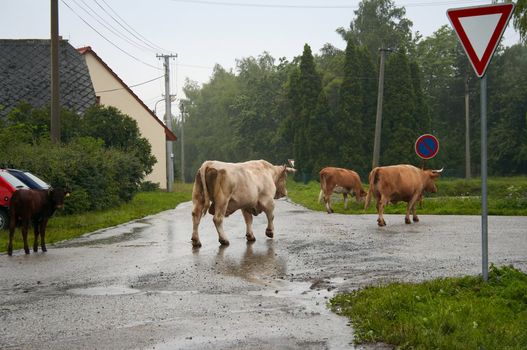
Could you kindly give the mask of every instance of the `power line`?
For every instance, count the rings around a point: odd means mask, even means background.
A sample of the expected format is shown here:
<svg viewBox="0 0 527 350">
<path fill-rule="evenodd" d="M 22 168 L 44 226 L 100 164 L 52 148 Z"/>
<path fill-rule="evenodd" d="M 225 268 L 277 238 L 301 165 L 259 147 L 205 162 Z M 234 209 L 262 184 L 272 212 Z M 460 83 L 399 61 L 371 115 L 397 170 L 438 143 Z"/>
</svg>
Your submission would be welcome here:
<svg viewBox="0 0 527 350">
<path fill-rule="evenodd" d="M 60 1 L 67 7 L 82 21 L 100 36 L 106 41 L 113 46 L 126 55 L 135 60 L 145 65 L 155 69 L 157 70 L 161 70 L 160 68 L 150 64 L 134 56 L 123 49 L 117 45 L 107 38 L 90 24 L 71 7 L 63 0 Z"/>
<path fill-rule="evenodd" d="M 161 75 L 161 76 L 154 78 L 144 82 L 128 86 L 130 88 L 135 87 L 146 84 L 164 77 L 164 75 Z M 123 87 L 121 88 L 110 89 L 108 90 L 96 91 L 96 93 L 110 92 L 115 91 L 126 89 L 127 88 Z"/>
<path fill-rule="evenodd" d="M 142 35 L 137 31 L 122 18 L 105 0 L 101 0 L 105 5 L 113 14 L 109 13 L 97 0 L 94 0 L 97 5 L 111 18 L 121 27 L 129 33 L 134 37 L 155 51 L 161 51 L 170 52 L 170 50 L 164 49 L 152 42 Z M 118 19 L 114 18 L 117 17 Z"/>
<path fill-rule="evenodd" d="M 198 0 L 172 0 L 170 1 L 206 5 L 238 7 L 272 8 L 280 8 L 303 9 L 357 9 L 359 5 L 285 5 L 283 4 L 277 5 L 258 3 L 249 3 L 216 1 Z M 424 2 L 403 4 L 399 6 L 409 7 L 432 6 L 440 6 L 454 4 L 481 3 L 486 1 L 480 0 L 446 0 L 448 1 L 430 2 Z"/>
<path fill-rule="evenodd" d="M 97 13 L 94 9 L 83 0 L 79 0 L 84 4 L 84 6 L 77 2 L 77 0 L 71 0 L 82 10 L 88 15 L 96 21 L 103 27 L 116 36 L 124 40 L 129 44 L 138 48 L 142 50 L 150 50 L 149 48 L 142 45 L 130 39 L 124 34 L 122 33 L 104 18 Z"/>
</svg>

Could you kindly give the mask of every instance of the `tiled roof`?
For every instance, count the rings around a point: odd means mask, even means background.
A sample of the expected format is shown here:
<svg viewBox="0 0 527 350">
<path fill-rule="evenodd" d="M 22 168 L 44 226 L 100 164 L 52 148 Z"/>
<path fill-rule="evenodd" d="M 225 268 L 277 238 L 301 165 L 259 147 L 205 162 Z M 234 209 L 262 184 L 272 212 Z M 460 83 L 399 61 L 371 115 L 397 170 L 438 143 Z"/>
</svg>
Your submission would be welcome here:
<svg viewBox="0 0 527 350">
<path fill-rule="evenodd" d="M 50 40 L 23 39 L 17 40 L 0 39 L 0 103 L 4 108 L 0 113 L 0 117 L 5 115 L 22 101 L 27 102 L 35 107 L 42 107 L 50 105 L 51 87 L 50 77 L 51 73 L 50 57 L 51 45 Z M 65 40 L 61 40 L 59 48 L 60 106 L 77 112 L 82 113 L 89 107 L 96 104 L 96 97 L 87 66 L 85 60 L 79 52 Z"/>
</svg>

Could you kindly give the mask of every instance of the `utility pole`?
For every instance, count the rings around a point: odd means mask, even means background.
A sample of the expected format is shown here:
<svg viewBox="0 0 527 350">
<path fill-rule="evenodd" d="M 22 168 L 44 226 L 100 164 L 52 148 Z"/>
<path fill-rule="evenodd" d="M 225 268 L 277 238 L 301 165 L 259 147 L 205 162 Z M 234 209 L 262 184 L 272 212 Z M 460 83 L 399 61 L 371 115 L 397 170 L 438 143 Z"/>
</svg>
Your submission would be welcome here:
<svg viewBox="0 0 527 350">
<path fill-rule="evenodd" d="M 387 48 L 380 48 L 379 50 L 381 54 L 380 61 L 379 75 L 378 92 L 376 119 L 375 130 L 372 169 L 379 166 L 380 151 L 381 137 L 382 115 L 383 94 L 384 76 L 384 67 L 386 52 L 390 52 L 394 50 Z"/>
<path fill-rule="evenodd" d="M 469 119 L 469 78 L 467 72 L 465 82 L 465 125 L 466 129 L 465 150 L 465 158 L 466 163 L 465 172 L 465 178 L 470 180 L 471 176 L 471 169 L 470 164 L 471 166 L 470 151 L 470 133 L 469 128 L 470 130 Z"/>
<path fill-rule="evenodd" d="M 50 32 L 51 40 L 51 95 L 51 138 L 52 142 L 56 144 L 60 143 L 60 104 L 59 81 L 59 45 L 58 0 L 51 0 L 51 34 Z"/>
<path fill-rule="evenodd" d="M 181 179 L 184 184 L 185 182 L 185 178 L 184 171 L 185 167 L 184 156 L 184 131 L 185 111 L 185 106 L 183 103 L 181 113 L 182 111 L 181 118 Z"/>
<path fill-rule="evenodd" d="M 169 59 L 177 57 L 177 55 L 156 55 L 156 57 L 164 59 L 165 81 L 165 123 L 167 128 L 172 132 L 172 120 L 171 105 L 170 84 L 170 70 Z M 173 150 L 172 141 L 166 140 L 166 157 L 167 179 L 167 191 L 172 193 L 173 187 L 174 178 L 173 155 Z"/>
</svg>

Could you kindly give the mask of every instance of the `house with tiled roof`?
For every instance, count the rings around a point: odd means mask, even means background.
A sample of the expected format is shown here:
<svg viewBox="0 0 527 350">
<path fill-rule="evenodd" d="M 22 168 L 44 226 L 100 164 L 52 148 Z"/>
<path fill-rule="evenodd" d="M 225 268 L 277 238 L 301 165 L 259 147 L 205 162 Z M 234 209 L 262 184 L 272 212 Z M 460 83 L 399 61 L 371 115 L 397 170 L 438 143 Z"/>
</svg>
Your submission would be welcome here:
<svg viewBox="0 0 527 350">
<path fill-rule="evenodd" d="M 90 46 L 78 49 L 78 51 L 84 58 L 87 65 L 98 103 L 103 105 L 114 106 L 137 121 L 142 136 L 148 139 L 152 147 L 152 153 L 156 157 L 157 161 L 152 172 L 147 179 L 155 183 L 159 183 L 161 188 L 167 189 L 166 152 L 166 141 L 176 141 L 177 138 L 173 132 L 169 130 L 131 89 L 127 85 L 95 52 Z"/>
<path fill-rule="evenodd" d="M 157 159 L 152 172 L 144 179 L 158 184 L 163 189 L 167 189 L 166 152 L 166 141 L 177 141 L 175 134 L 164 125 L 155 115 L 113 70 L 88 46 L 77 50 L 66 40 L 61 40 L 59 52 L 60 82 L 60 100 L 61 106 L 82 114 L 88 107 L 98 104 L 115 107 L 125 114 L 137 121 L 141 135 L 149 141 L 152 147 L 152 153 Z M 21 101 L 25 101 L 36 107 L 44 107 L 49 105 L 51 92 L 50 87 L 50 40 L 34 40 L 0 40 L 0 105 L 4 106 L 0 113 L 0 118 L 4 116 Z"/>
</svg>

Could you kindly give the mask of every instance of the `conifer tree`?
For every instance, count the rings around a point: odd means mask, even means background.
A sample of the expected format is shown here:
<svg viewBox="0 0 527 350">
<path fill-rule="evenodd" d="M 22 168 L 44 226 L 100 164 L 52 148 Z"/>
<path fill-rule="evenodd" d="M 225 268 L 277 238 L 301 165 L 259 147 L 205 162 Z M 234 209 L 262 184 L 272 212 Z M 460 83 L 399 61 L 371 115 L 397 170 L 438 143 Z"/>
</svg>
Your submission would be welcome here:
<svg viewBox="0 0 527 350">
<path fill-rule="evenodd" d="M 409 60 L 404 49 L 399 49 L 398 51 L 390 55 L 386 63 L 384 93 L 383 120 L 381 144 L 381 165 L 385 165 L 407 163 L 411 164 L 416 162 L 414 147 L 415 141 L 419 134 L 416 128 L 417 124 L 415 118 L 416 104 Z"/>
<path fill-rule="evenodd" d="M 347 42 L 345 54 L 344 71 L 344 75 L 340 93 L 340 104 L 338 122 L 340 132 L 338 136 L 341 144 L 339 148 L 339 154 L 340 158 L 339 165 L 346 168 L 350 168 L 362 173 L 366 172 L 365 151 L 365 145 L 366 139 L 363 130 L 363 96 L 361 82 L 361 68 L 359 56 L 357 49 L 352 39 Z"/>
<path fill-rule="evenodd" d="M 290 82 L 289 96 L 291 104 L 292 118 L 290 125 L 294 141 L 293 145 L 295 158 L 300 174 L 304 181 L 309 180 L 320 169 L 315 169 L 314 162 L 313 152 L 323 152 L 315 140 L 319 138 L 313 135 L 319 131 L 314 125 L 315 116 L 320 94 L 322 90 L 321 78 L 316 69 L 314 59 L 309 45 L 305 44 L 303 53 L 300 59 L 299 70 L 295 72 L 291 75 Z"/>
</svg>

